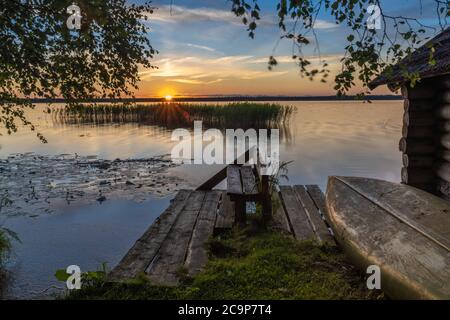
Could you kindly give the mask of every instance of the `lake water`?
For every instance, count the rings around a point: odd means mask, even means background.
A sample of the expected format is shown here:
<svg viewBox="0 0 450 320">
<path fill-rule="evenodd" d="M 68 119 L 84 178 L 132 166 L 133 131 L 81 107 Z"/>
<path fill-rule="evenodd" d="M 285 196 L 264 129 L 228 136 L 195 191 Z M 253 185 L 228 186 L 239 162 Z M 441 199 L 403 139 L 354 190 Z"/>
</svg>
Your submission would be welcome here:
<svg viewBox="0 0 450 320">
<path fill-rule="evenodd" d="M 55 280 L 53 275 L 56 270 L 72 264 L 79 265 L 82 270 L 96 270 L 104 261 L 111 267 L 115 265 L 136 240 L 168 205 L 173 195 L 161 196 L 151 194 L 145 201 L 139 202 L 113 198 L 101 203 L 73 203 L 56 207 L 51 214 L 4 216 L 0 213 L 0 224 L 16 232 L 22 242 L 14 242 L 12 257 L 7 265 L 11 275 L 5 296 L 12 298 L 42 297 L 63 285 Z M 289 174 L 289 184 L 317 184 L 325 191 L 328 176 L 335 175 L 372 177 L 395 182 L 400 182 L 401 156 L 398 147 L 401 131 L 403 110 L 401 101 L 376 101 L 371 104 L 359 102 L 334 102 L 277 102 L 295 106 L 296 111 L 290 120 L 289 125 L 280 142 L 280 156 L 282 161 L 294 161 L 288 166 Z M 87 124 L 81 126 L 54 124 L 51 116 L 36 110 L 29 115 L 48 140 L 48 144 L 41 144 L 33 133 L 23 129 L 13 136 L 0 135 L 0 160 L 16 153 L 33 152 L 40 155 L 77 154 L 81 156 L 95 155 L 103 159 L 147 158 L 170 153 L 175 142 L 170 141 L 171 131 L 159 127 L 133 124 L 92 126 Z M 170 174 L 185 180 L 189 185 L 197 186 L 221 166 L 184 165 L 170 169 Z"/>
</svg>

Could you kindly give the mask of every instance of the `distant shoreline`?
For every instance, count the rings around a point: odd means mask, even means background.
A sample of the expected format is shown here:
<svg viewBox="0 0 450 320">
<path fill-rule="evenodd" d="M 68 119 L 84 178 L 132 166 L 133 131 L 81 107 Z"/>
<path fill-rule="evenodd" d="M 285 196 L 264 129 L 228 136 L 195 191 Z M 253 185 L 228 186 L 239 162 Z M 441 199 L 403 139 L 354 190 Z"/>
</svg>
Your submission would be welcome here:
<svg viewBox="0 0 450 320">
<path fill-rule="evenodd" d="M 343 97 L 331 96 L 204 96 L 200 97 L 174 97 L 172 102 L 222 102 L 245 101 L 324 101 L 362 101 L 361 99 L 355 96 L 347 96 Z M 78 100 L 75 102 L 86 103 L 92 102 L 101 103 L 114 103 L 133 102 L 137 103 L 154 102 L 164 102 L 165 98 L 125 98 L 123 99 L 96 99 Z M 402 100 L 401 95 L 370 95 L 365 97 L 369 100 Z M 31 103 L 65 103 L 66 99 L 59 98 L 57 99 L 31 99 Z"/>
</svg>

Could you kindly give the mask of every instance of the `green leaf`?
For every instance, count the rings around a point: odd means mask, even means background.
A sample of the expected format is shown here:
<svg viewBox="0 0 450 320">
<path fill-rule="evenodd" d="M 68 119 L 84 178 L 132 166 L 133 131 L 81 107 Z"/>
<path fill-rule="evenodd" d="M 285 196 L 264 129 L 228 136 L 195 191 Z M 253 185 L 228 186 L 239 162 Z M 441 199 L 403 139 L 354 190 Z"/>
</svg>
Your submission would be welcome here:
<svg viewBox="0 0 450 320">
<path fill-rule="evenodd" d="M 66 282 L 70 275 L 70 274 L 67 273 L 65 269 L 58 269 L 55 273 L 54 275 L 57 280 L 62 282 Z"/>
</svg>

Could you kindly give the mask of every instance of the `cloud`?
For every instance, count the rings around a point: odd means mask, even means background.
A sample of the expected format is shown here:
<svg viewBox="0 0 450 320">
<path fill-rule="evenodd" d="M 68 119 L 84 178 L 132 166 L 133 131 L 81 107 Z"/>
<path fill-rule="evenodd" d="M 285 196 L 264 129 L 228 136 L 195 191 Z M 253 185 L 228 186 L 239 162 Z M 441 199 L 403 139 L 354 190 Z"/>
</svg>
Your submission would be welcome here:
<svg viewBox="0 0 450 320">
<path fill-rule="evenodd" d="M 157 22 L 174 23 L 181 22 L 204 21 L 218 21 L 237 24 L 241 24 L 241 20 L 237 17 L 230 11 L 223 10 L 211 8 L 190 8 L 174 5 L 170 6 L 166 5 L 160 7 L 152 14 L 148 16 L 150 22 Z"/>
<path fill-rule="evenodd" d="M 251 62 L 255 59 L 262 59 L 248 55 L 236 55 L 234 56 L 211 57 L 205 56 L 188 56 L 184 57 L 174 56 L 164 58 L 153 62 L 160 68 L 155 70 L 142 70 L 139 74 L 142 81 L 150 81 L 155 79 L 159 79 L 193 85 L 210 84 L 221 82 L 227 80 L 249 80 L 272 77 L 277 77 L 285 74 L 288 72 L 283 70 L 278 70 L 271 72 L 268 71 L 266 66 L 262 66 Z"/>
<path fill-rule="evenodd" d="M 339 27 L 339 25 L 335 23 L 326 21 L 324 20 L 317 19 L 314 24 L 314 28 L 317 29 L 334 29 Z"/>
<path fill-rule="evenodd" d="M 343 55 L 337 54 L 333 55 L 320 55 L 322 56 L 315 55 L 305 56 L 304 58 L 308 60 L 312 63 L 317 63 L 326 62 L 330 64 L 331 63 L 339 62 Z M 297 61 L 291 57 L 293 56 L 288 56 L 284 55 L 282 56 L 274 56 L 278 63 L 294 63 Z M 254 59 L 250 61 L 250 63 L 259 64 L 263 63 L 266 64 L 268 63 L 269 59 L 268 57 L 263 57 L 255 59 Z"/>
<path fill-rule="evenodd" d="M 150 22 L 174 23 L 185 22 L 197 22 L 202 21 L 219 22 L 243 26 L 242 18 L 238 17 L 230 10 L 200 7 L 201 8 L 190 8 L 174 5 L 165 5 L 160 7 L 152 14 L 148 16 Z M 257 22 L 259 26 L 278 26 L 278 18 L 276 12 L 272 11 L 261 15 L 261 19 Z M 314 25 L 315 29 L 324 30 L 337 28 L 340 26 L 335 23 L 319 19 L 316 19 Z"/>
<path fill-rule="evenodd" d="M 224 80 L 222 79 L 217 79 L 209 81 L 204 81 L 192 79 L 188 79 L 178 78 L 176 79 L 169 79 L 169 81 L 177 82 L 181 83 L 190 84 L 195 84 L 193 85 L 200 84 L 212 84 L 216 83 L 221 82 Z"/>
<path fill-rule="evenodd" d="M 216 49 L 206 46 L 194 44 L 188 43 L 187 42 L 186 46 L 198 49 L 205 50 L 211 52 L 217 51 L 216 50 Z"/>
</svg>

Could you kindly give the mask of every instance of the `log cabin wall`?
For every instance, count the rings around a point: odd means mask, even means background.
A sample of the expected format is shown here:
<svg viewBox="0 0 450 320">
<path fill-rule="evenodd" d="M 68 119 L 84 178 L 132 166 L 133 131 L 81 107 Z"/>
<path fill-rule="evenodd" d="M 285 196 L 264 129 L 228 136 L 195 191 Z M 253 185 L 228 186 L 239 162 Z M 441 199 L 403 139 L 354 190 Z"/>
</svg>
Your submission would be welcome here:
<svg viewBox="0 0 450 320">
<path fill-rule="evenodd" d="M 450 75 L 423 80 L 412 89 L 407 84 L 402 89 L 402 95 L 404 99 L 404 113 L 402 135 L 399 145 L 400 151 L 402 152 L 403 166 L 401 174 L 403 183 L 429 192 L 450 200 Z"/>
</svg>

